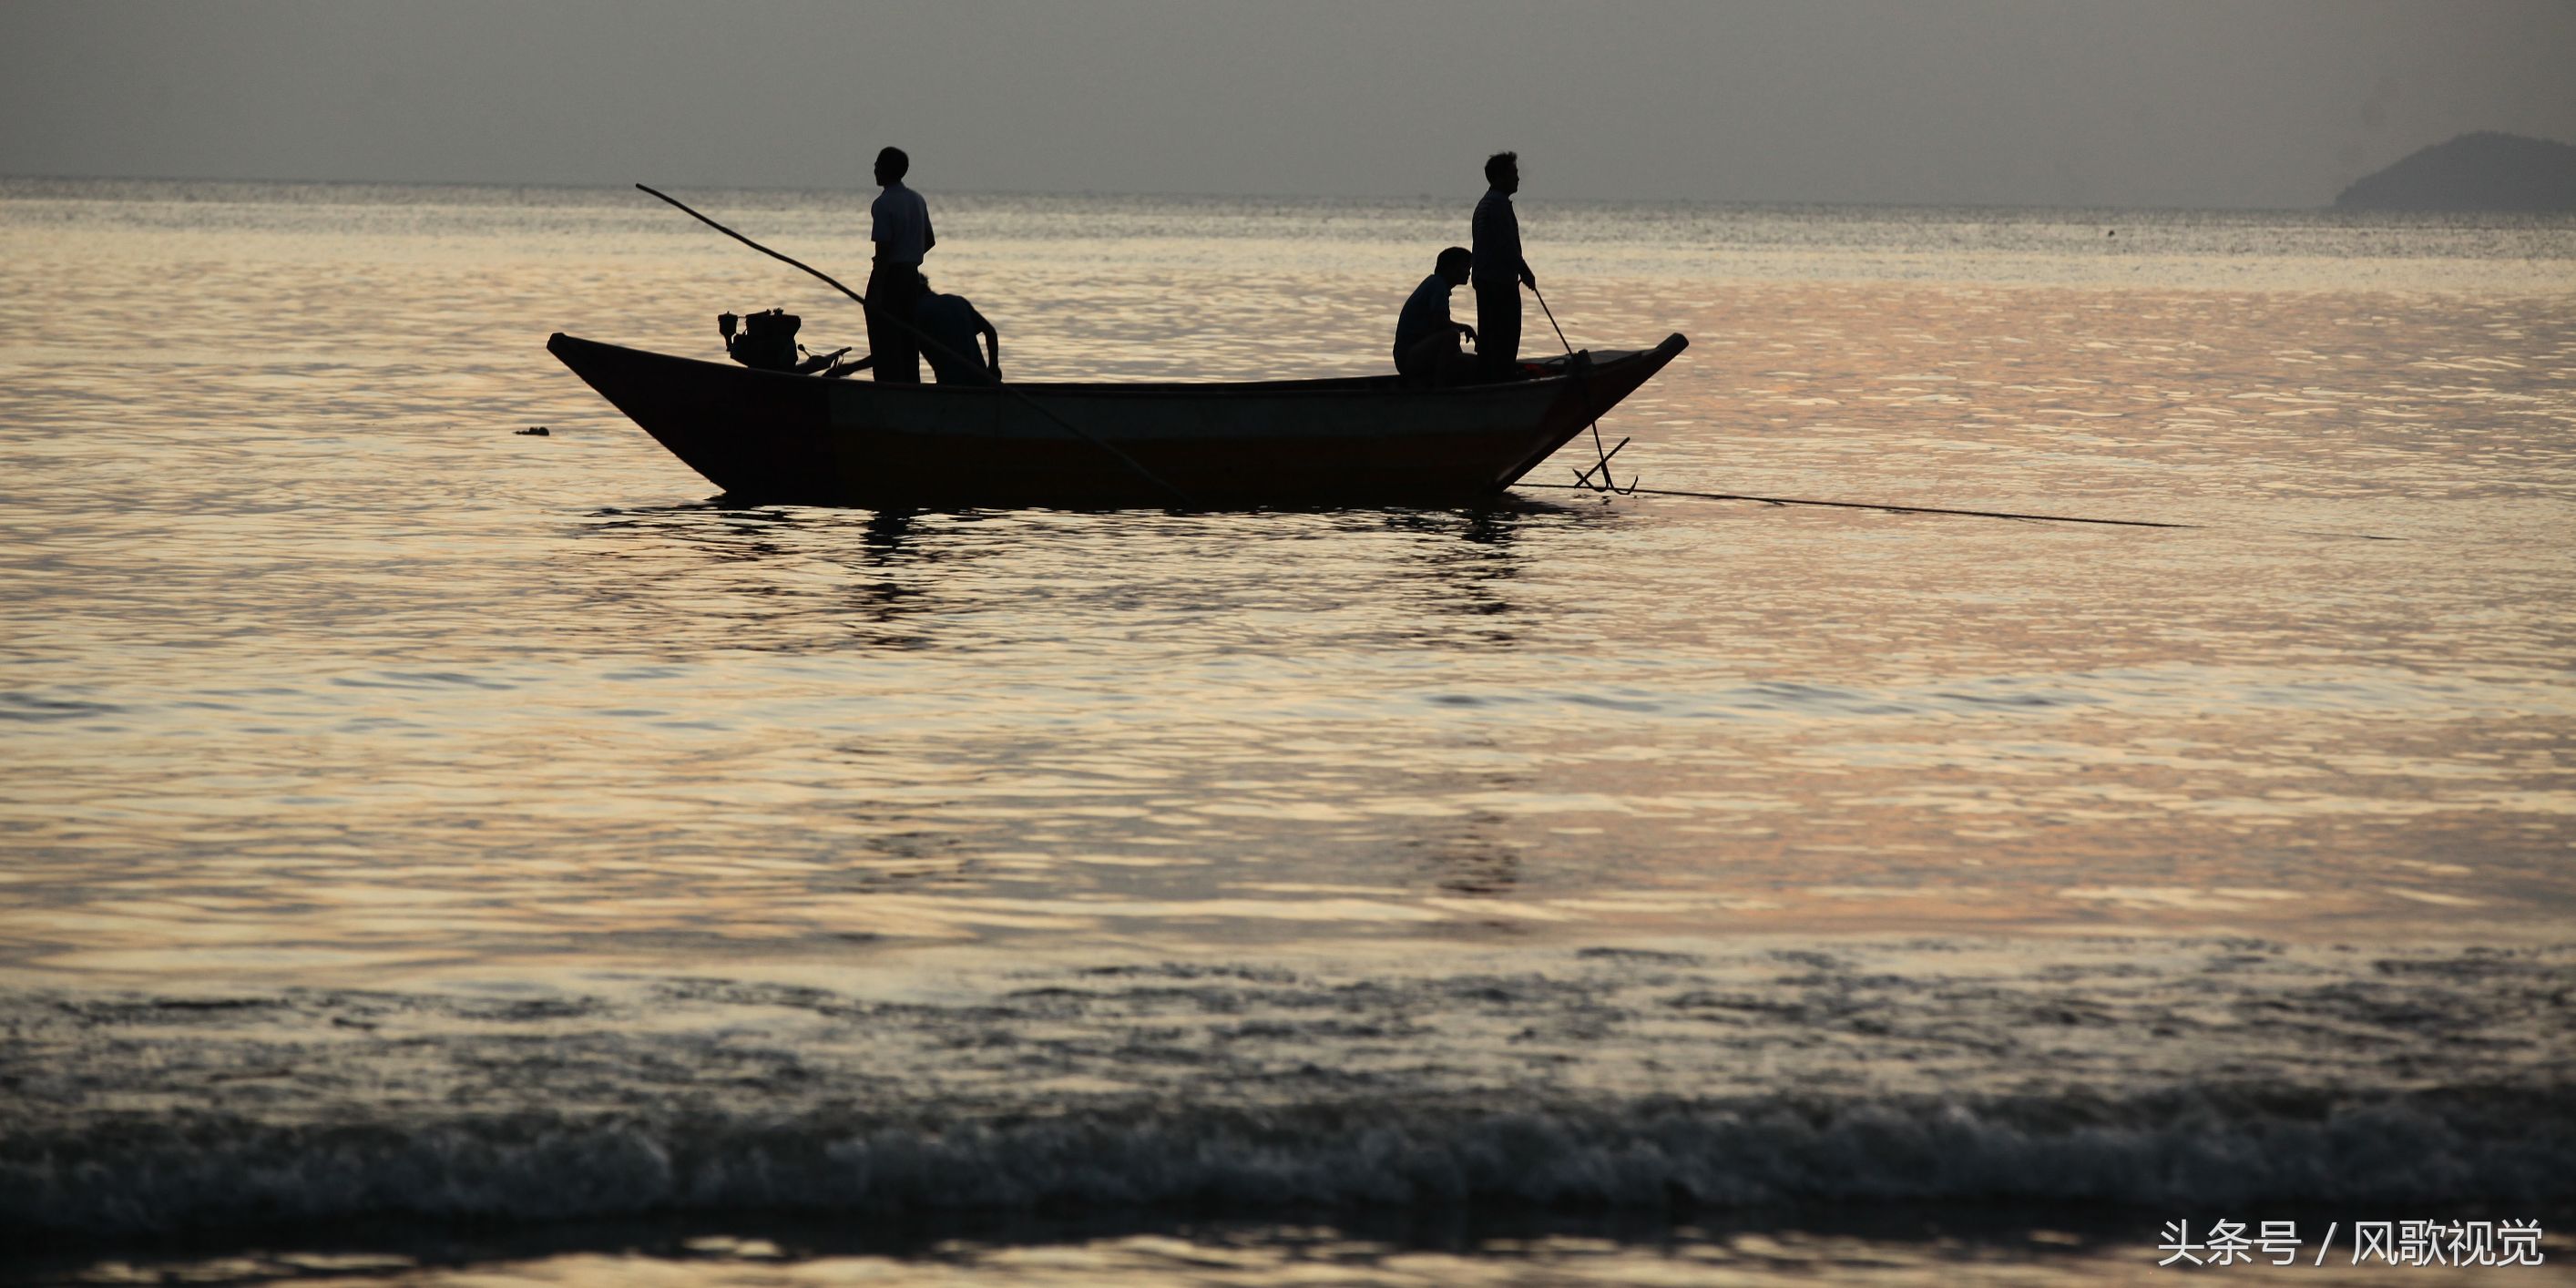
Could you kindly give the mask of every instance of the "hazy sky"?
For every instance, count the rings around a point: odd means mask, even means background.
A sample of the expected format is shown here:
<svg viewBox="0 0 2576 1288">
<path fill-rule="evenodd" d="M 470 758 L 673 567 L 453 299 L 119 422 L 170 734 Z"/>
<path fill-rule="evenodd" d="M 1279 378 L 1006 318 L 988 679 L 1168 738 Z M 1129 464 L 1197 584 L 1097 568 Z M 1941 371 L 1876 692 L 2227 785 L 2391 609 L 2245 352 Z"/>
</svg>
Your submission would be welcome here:
<svg viewBox="0 0 2576 1288">
<path fill-rule="evenodd" d="M 913 151 L 917 186 L 934 190 L 1473 195 L 1485 152 L 1519 148 L 1531 197 L 2226 206 L 2320 206 L 2350 181 L 2423 145 L 2479 128 L 2576 141 L 2576 4 L 2566 0 L 1762 0 L 1742 3 L 1219 0 L 958 0 L 892 5 L 624 0 L 584 3 L 0 0 L 0 174 L 863 187 L 874 148 L 895 141 Z"/>
</svg>

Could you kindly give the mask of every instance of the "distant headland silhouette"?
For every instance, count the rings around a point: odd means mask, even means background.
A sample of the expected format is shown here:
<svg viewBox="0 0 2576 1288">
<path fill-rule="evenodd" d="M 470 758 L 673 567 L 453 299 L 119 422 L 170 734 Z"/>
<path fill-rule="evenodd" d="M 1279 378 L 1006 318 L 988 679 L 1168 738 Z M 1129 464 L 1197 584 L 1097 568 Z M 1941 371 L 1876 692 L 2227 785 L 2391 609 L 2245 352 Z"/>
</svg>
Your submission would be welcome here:
<svg viewBox="0 0 2576 1288">
<path fill-rule="evenodd" d="M 2474 132 L 2424 148 L 2350 185 L 2333 202 L 2338 209 L 2446 211 L 2539 211 L 2576 210 L 2576 145 L 2495 132 Z"/>
</svg>

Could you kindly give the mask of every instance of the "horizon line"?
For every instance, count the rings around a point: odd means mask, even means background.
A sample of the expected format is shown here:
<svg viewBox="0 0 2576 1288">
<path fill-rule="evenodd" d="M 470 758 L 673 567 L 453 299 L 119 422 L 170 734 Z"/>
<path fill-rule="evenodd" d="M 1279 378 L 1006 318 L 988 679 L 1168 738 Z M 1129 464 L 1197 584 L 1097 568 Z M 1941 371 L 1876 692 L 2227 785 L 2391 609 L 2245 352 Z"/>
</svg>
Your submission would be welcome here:
<svg viewBox="0 0 2576 1288">
<path fill-rule="evenodd" d="M 1839 207 L 1844 208 L 2246 213 L 2328 212 L 2340 209 L 2330 202 L 2316 205 L 2234 205 L 2058 203 L 1997 200 L 1887 200 L 1802 198 L 1621 197 L 1553 197 L 1523 193 L 1515 199 L 1529 204 L 1576 206 L 1663 205 L 1747 208 Z M 0 182 L 265 184 L 328 187 L 462 188 L 513 190 L 632 191 L 632 183 L 612 181 L 560 181 L 116 174 L 70 174 L 0 171 Z M 972 197 L 1066 197 L 1266 201 L 1473 202 L 1478 193 L 1308 193 L 1153 190 L 969 188 L 932 188 L 933 192 Z M 672 184 L 708 191 L 825 195 L 868 193 L 877 185 L 854 186 L 720 183 Z"/>
</svg>

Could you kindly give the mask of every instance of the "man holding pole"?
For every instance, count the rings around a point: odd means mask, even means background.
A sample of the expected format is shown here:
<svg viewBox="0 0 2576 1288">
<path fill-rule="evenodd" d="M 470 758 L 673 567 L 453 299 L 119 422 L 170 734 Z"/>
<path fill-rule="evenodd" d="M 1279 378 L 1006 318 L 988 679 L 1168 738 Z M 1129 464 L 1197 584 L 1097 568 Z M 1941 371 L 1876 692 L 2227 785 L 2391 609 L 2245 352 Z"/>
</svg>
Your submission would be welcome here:
<svg viewBox="0 0 2576 1288">
<path fill-rule="evenodd" d="M 1471 226 L 1472 274 L 1477 311 L 1476 329 L 1480 378 L 1488 382 L 1514 379 L 1518 374 L 1517 347 L 1522 313 L 1517 291 L 1523 283 L 1536 290 L 1535 279 L 1522 255 L 1516 215 L 1511 199 L 1520 184 L 1516 152 L 1506 151 L 1490 155 L 1484 167 L 1490 188 L 1474 209 Z"/>
<path fill-rule="evenodd" d="M 911 324 L 923 293 L 921 261 L 936 242 L 925 200 L 901 182 L 909 169 L 909 155 L 896 146 L 883 147 L 874 164 L 874 178 L 884 189 L 871 208 L 875 256 L 867 291 L 867 331 L 874 364 L 873 377 L 878 382 L 920 384 L 919 348 Z"/>
</svg>

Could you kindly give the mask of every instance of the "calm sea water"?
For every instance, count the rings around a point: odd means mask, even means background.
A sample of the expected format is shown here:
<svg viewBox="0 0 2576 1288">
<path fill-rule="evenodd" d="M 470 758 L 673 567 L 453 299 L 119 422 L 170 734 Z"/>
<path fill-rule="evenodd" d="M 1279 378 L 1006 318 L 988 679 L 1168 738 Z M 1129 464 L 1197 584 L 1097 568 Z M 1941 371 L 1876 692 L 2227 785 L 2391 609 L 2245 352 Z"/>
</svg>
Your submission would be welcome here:
<svg viewBox="0 0 2576 1288">
<path fill-rule="evenodd" d="M 631 192 L 6 181 L 0 192 L 0 1217 L 44 1274 L 324 1275 L 434 1283 L 457 1268 L 549 1282 L 1156 1280 L 1244 1283 L 2143 1277 L 2167 1219 L 2337 1221 L 2549 1217 L 2558 1264 L 2576 1256 L 2576 780 L 2576 220 L 1523 204 L 1532 262 L 1571 344 L 1628 349 L 1683 331 L 1692 349 L 1602 425 L 1648 488 L 2173 521 L 2190 529 L 2097 527 L 1530 489 L 1486 512 L 896 514 L 727 504 L 543 353 L 550 331 L 717 358 L 714 313 L 786 305 L 816 348 L 864 341 L 852 306 Z M 1395 311 L 1469 203 L 949 195 L 935 191 L 934 285 L 975 299 L 1019 379 L 1229 379 L 1378 371 Z M 686 193 L 787 253 L 862 278 L 866 194 Z"/>
</svg>

